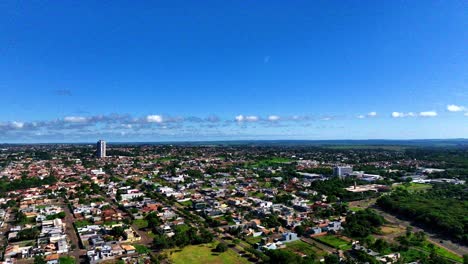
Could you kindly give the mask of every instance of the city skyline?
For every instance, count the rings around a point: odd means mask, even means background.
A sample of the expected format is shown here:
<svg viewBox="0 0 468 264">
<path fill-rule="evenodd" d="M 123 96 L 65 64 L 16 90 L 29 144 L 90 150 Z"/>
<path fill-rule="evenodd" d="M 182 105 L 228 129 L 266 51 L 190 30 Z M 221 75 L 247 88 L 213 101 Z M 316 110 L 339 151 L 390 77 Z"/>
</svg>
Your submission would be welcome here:
<svg viewBox="0 0 468 264">
<path fill-rule="evenodd" d="M 83 142 L 94 142 L 101 137 L 109 142 L 242 140 L 271 139 L 298 140 L 349 139 L 419 139 L 466 138 L 468 134 L 467 37 L 468 10 L 465 2 L 402 1 L 346 3 L 338 2 L 300 2 L 286 6 L 280 2 L 262 3 L 227 3 L 207 2 L 203 4 L 185 2 L 182 9 L 179 3 L 138 4 L 122 1 L 114 5 L 102 3 L 56 3 L 52 5 L 6 1 L 1 3 L 0 30 L 1 51 L 0 70 L 1 109 L 0 114 L 0 143 Z"/>
</svg>

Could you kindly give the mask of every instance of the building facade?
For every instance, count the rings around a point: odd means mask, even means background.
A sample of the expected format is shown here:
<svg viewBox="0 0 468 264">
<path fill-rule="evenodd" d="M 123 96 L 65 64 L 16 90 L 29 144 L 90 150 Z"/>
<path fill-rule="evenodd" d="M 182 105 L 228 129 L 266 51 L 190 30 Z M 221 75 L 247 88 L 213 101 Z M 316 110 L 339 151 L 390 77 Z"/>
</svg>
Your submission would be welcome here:
<svg viewBox="0 0 468 264">
<path fill-rule="evenodd" d="M 98 158 L 102 158 L 106 157 L 106 142 L 102 140 L 99 140 L 97 143 L 97 156 Z"/>
<path fill-rule="evenodd" d="M 337 166 L 333 168 L 333 172 L 334 176 L 343 177 L 347 176 L 353 173 L 353 168 L 350 166 Z"/>
</svg>

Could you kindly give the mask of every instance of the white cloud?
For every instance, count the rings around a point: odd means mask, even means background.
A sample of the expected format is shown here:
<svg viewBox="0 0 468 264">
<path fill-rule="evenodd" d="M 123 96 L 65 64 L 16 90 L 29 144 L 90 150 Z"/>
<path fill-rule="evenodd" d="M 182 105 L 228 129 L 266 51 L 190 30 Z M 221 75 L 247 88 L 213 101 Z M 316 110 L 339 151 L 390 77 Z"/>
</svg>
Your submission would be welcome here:
<svg viewBox="0 0 468 264">
<path fill-rule="evenodd" d="M 447 105 L 447 110 L 451 112 L 460 112 L 465 110 L 465 107 L 452 104 L 451 105 Z"/>
<path fill-rule="evenodd" d="M 259 120 L 260 119 L 256 116 L 247 116 L 246 115 L 245 120 L 251 122 L 255 122 Z"/>
<path fill-rule="evenodd" d="M 277 121 L 281 118 L 279 116 L 275 115 L 270 115 L 268 118 L 269 121 Z"/>
<path fill-rule="evenodd" d="M 74 116 L 67 116 L 69 117 L 65 117 L 64 120 L 65 122 L 76 123 L 83 123 L 87 121 L 88 119 L 86 117 Z"/>
<path fill-rule="evenodd" d="M 260 119 L 256 116 L 250 115 L 252 116 L 250 116 L 239 115 L 235 117 L 235 120 L 238 122 L 244 122 L 242 121 L 251 122 L 255 122 L 259 120 Z"/>
<path fill-rule="evenodd" d="M 20 129 L 24 127 L 24 123 L 22 122 L 13 121 L 12 123 L 11 123 L 14 128 Z"/>
<path fill-rule="evenodd" d="M 147 122 L 154 123 L 162 123 L 163 121 L 163 120 L 162 116 L 158 115 L 148 115 L 146 118 Z"/>
<path fill-rule="evenodd" d="M 237 122 L 241 122 L 245 120 L 243 119 L 245 119 L 243 115 L 239 115 L 235 117 L 235 119 Z"/>
<path fill-rule="evenodd" d="M 399 118 L 410 117 L 414 117 L 417 115 L 413 112 L 409 112 L 407 113 L 401 112 L 392 112 L 391 116 L 394 118 Z"/>
<path fill-rule="evenodd" d="M 421 112 L 420 111 L 419 116 L 424 117 L 434 117 L 438 115 L 437 112 L 433 111 L 423 111 L 425 112 Z"/>
<path fill-rule="evenodd" d="M 377 116 L 377 112 L 373 111 L 366 114 L 367 115 L 362 115 L 362 114 L 357 116 L 357 118 L 362 119 L 367 118 L 365 117 L 373 118 L 371 117 L 375 117 Z"/>
<path fill-rule="evenodd" d="M 463 115 L 468 117 L 468 112 L 464 113 L 465 114 Z"/>
</svg>

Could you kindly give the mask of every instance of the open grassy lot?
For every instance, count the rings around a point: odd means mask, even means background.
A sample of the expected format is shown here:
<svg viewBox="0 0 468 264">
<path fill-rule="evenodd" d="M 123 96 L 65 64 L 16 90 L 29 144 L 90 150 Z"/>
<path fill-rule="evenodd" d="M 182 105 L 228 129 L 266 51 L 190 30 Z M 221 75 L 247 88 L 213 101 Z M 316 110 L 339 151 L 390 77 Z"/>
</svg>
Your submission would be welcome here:
<svg viewBox="0 0 468 264">
<path fill-rule="evenodd" d="M 302 254 L 308 256 L 314 256 L 312 255 L 318 256 L 322 256 L 327 254 L 315 246 L 314 246 L 299 240 L 300 241 L 289 242 L 291 243 L 286 243 L 286 247 L 284 250 L 290 251 L 297 254 Z"/>
<path fill-rule="evenodd" d="M 67 256 L 63 256 L 59 258 L 59 264 L 74 264 L 76 263 L 75 258 Z"/>
<path fill-rule="evenodd" d="M 148 221 L 144 219 L 137 219 L 132 222 L 139 228 L 139 229 L 148 227 Z"/>
<path fill-rule="evenodd" d="M 318 240 L 326 244 L 338 249 L 347 250 L 351 249 L 351 243 L 348 242 L 342 239 L 332 235 L 326 235 L 324 236 L 315 238 Z"/>
<path fill-rule="evenodd" d="M 386 224 L 381 227 L 382 234 L 385 235 L 401 234 L 406 232 L 406 228 L 396 225 Z"/>
<path fill-rule="evenodd" d="M 258 237 L 249 236 L 245 238 L 245 241 L 250 244 L 253 245 L 260 242 L 262 238 L 263 237 L 258 236 Z"/>
<path fill-rule="evenodd" d="M 393 185 L 392 189 L 393 188 L 401 188 L 405 189 L 410 192 L 420 191 L 424 191 L 429 189 L 433 187 L 431 186 L 433 185 L 421 183 L 410 183 L 409 185 L 403 184 L 399 184 Z"/>
<path fill-rule="evenodd" d="M 292 160 L 287 158 L 277 157 L 273 157 L 271 158 L 260 160 L 250 165 L 253 167 L 263 167 L 270 166 L 275 164 L 288 163 L 294 161 Z"/>
<path fill-rule="evenodd" d="M 211 244 L 193 245 L 184 247 L 183 249 L 174 249 L 167 251 L 169 258 L 173 264 L 183 264 L 187 263 L 198 264 L 245 264 L 249 263 L 247 260 L 239 256 L 231 250 L 221 253 L 212 252 L 216 245 L 216 242 Z"/>
<path fill-rule="evenodd" d="M 360 211 L 365 209 L 366 208 L 356 207 L 349 207 L 349 211 L 350 210 L 354 212 Z"/>
<path fill-rule="evenodd" d="M 191 208 L 193 204 L 191 200 L 186 201 L 180 202 L 179 201 L 180 204 L 186 207 L 187 207 Z"/>
<path fill-rule="evenodd" d="M 436 254 L 440 256 L 441 256 L 454 260 L 458 262 L 463 262 L 463 258 L 443 248 L 434 245 L 434 249 Z M 422 247 L 416 247 L 425 251 L 430 252 L 431 252 L 431 243 L 429 242 L 425 242 Z"/>
</svg>

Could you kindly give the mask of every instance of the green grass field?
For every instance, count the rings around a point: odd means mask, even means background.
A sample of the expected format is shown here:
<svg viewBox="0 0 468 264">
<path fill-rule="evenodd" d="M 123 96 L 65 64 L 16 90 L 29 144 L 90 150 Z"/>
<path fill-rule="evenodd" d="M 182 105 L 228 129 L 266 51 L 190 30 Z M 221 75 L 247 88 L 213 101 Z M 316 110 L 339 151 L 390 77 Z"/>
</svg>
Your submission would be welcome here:
<svg viewBox="0 0 468 264">
<path fill-rule="evenodd" d="M 185 207 L 187 207 L 191 208 L 193 204 L 191 200 L 187 200 L 189 201 L 178 202 Z"/>
<path fill-rule="evenodd" d="M 364 210 L 364 208 L 358 207 L 349 207 L 349 211 L 350 210 L 354 212 L 356 212 Z"/>
<path fill-rule="evenodd" d="M 392 187 L 394 189 L 398 188 L 402 188 L 410 192 L 420 191 L 424 191 L 429 189 L 432 188 L 432 185 L 428 184 L 420 183 L 410 183 L 409 185 L 403 184 L 397 184 Z"/>
<path fill-rule="evenodd" d="M 140 229 L 148 227 L 148 221 L 144 219 L 137 219 L 133 221 L 133 225 L 134 223 L 137 227 L 138 228 Z"/>
<path fill-rule="evenodd" d="M 338 249 L 347 250 L 351 249 L 351 244 L 348 242 L 335 236 L 331 235 L 326 235 L 324 236 L 315 238 L 318 240 L 333 247 Z"/>
<path fill-rule="evenodd" d="M 245 238 L 245 241 L 250 244 L 253 245 L 260 242 L 261 241 L 261 237 L 259 236 L 257 237 L 249 236 Z"/>
<path fill-rule="evenodd" d="M 247 260 L 239 256 L 231 250 L 221 253 L 212 252 L 216 245 L 216 242 L 211 244 L 193 245 L 184 247 L 183 249 L 175 250 L 171 250 L 167 251 L 170 261 L 175 264 L 183 264 L 187 263 L 198 264 L 245 264 L 249 263 Z"/>
<path fill-rule="evenodd" d="M 76 263 L 75 258 L 67 256 L 63 256 L 59 258 L 59 264 L 74 264 Z"/>
<path fill-rule="evenodd" d="M 292 162 L 293 160 L 287 158 L 277 157 L 273 157 L 271 158 L 260 160 L 250 165 L 253 167 L 265 167 L 277 164 L 286 163 Z"/>
<path fill-rule="evenodd" d="M 458 262 L 463 262 L 463 258 L 443 248 L 434 245 L 434 249 L 436 254 L 440 256 L 448 258 L 454 260 Z M 422 247 L 417 247 L 425 251 L 430 252 L 431 252 L 430 243 L 426 241 Z"/>
<path fill-rule="evenodd" d="M 315 246 L 306 243 L 302 241 L 293 241 L 295 242 L 286 243 L 286 249 L 283 249 L 289 251 L 290 251 L 297 254 L 301 253 L 307 256 L 322 256 L 327 254 Z"/>
</svg>

